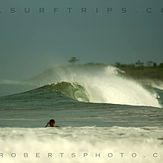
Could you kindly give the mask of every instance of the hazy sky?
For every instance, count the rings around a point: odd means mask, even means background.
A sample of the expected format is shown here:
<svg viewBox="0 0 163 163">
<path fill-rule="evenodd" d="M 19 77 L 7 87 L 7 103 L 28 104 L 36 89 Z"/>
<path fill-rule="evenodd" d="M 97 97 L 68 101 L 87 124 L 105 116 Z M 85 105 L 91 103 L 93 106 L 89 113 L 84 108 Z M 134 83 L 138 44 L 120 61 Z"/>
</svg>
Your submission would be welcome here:
<svg viewBox="0 0 163 163">
<path fill-rule="evenodd" d="M 80 59 L 81 63 L 88 62 L 98 62 L 113 63 L 117 62 L 128 63 L 133 63 L 139 59 L 143 61 L 152 60 L 158 62 L 163 62 L 163 0 L 0 0 L 0 79 L 25 79 L 34 75 L 55 64 L 65 63 L 70 57 L 75 56 Z M 30 8 L 30 14 L 24 14 L 24 8 Z M 39 13 L 39 8 L 45 8 L 45 13 Z M 81 8 L 87 8 L 87 13 L 81 13 Z M 95 13 L 95 8 L 99 8 L 99 13 Z M 113 8 L 111 12 L 109 9 L 109 13 L 107 13 L 107 8 Z M 72 8 L 70 13 L 68 13 L 68 8 Z M 58 8 L 55 13 L 54 15 L 54 8 Z M 121 13 L 127 11 L 126 13 Z"/>
</svg>

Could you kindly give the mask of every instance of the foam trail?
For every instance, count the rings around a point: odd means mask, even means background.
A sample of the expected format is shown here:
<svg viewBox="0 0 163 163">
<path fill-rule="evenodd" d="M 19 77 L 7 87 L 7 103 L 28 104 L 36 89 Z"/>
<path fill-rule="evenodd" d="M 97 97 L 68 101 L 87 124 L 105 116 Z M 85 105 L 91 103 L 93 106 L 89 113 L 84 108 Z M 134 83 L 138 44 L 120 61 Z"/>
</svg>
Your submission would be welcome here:
<svg viewBox="0 0 163 163">
<path fill-rule="evenodd" d="M 39 80 L 44 82 L 44 84 L 46 84 L 50 82 L 59 82 L 63 81 L 72 82 L 76 82 L 81 85 L 86 89 L 90 99 L 89 98 L 90 102 L 99 103 L 125 104 L 129 105 L 148 106 L 161 107 L 155 95 L 155 93 L 153 93 L 144 88 L 141 84 L 133 80 L 126 78 L 119 74 L 120 70 L 116 68 L 111 66 L 104 67 L 92 66 L 94 67 L 80 66 L 68 66 L 66 67 L 59 67 L 55 68 L 49 72 L 45 72 Z"/>
</svg>

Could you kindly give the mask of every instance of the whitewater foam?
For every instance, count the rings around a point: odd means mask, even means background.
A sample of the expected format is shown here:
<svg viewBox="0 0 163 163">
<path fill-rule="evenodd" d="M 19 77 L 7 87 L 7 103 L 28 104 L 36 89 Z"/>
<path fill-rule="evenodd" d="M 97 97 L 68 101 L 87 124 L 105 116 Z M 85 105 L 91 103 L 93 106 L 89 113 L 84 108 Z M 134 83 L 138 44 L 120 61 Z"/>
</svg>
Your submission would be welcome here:
<svg viewBox="0 0 163 163">
<path fill-rule="evenodd" d="M 108 161 L 112 163 L 119 163 L 124 162 L 129 163 L 133 162 L 138 163 L 161 163 L 163 160 L 163 155 L 162 153 L 163 149 L 162 140 L 160 140 L 162 135 L 162 128 L 127 128 L 113 127 L 109 128 L 105 127 L 100 128 L 94 127 L 84 127 L 78 128 L 66 127 L 68 128 L 54 129 L 49 128 L 45 129 L 27 129 L 13 128 L 0 128 L 0 147 L 1 145 L 0 154 L 0 162 L 5 163 L 20 163 L 24 162 L 35 163 L 37 162 L 42 163 L 46 162 L 50 163 L 54 162 L 75 163 L 81 163 L 85 162 L 92 163 L 92 162 L 97 163 L 107 163 Z"/>
<path fill-rule="evenodd" d="M 34 80 L 38 82 L 44 84 L 51 82 L 55 82 L 55 83 L 64 81 L 67 82 L 73 82 L 71 83 L 77 82 L 77 83 L 85 88 L 89 96 L 89 101 L 95 103 L 103 103 L 122 104 L 131 105 L 144 106 L 148 106 L 161 107 L 157 98 L 156 97 L 156 93 L 150 91 L 145 88 L 139 83 L 133 80 L 134 79 L 129 79 L 123 76 L 123 72 L 119 69 L 112 66 L 101 67 L 95 66 L 91 67 L 85 66 L 64 66 L 62 67 L 57 67 L 53 69 L 49 70 L 38 77 L 38 80 Z"/>
</svg>

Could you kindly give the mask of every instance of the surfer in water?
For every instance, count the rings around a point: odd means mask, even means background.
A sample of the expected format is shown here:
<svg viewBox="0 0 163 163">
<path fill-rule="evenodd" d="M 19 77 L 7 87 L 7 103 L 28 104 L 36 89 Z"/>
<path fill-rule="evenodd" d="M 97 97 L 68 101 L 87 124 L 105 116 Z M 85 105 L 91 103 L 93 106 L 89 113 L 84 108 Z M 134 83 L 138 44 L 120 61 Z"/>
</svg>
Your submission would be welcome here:
<svg viewBox="0 0 163 163">
<path fill-rule="evenodd" d="M 48 123 L 47 123 L 45 127 L 60 127 L 55 125 L 55 120 L 54 119 L 50 119 Z"/>
</svg>

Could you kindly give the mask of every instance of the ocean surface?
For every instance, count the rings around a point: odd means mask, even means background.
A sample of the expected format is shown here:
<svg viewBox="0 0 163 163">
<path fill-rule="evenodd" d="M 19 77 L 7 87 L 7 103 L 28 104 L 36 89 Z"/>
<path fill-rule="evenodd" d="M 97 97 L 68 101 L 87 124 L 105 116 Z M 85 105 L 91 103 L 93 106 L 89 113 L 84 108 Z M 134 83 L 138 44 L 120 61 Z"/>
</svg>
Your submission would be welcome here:
<svg viewBox="0 0 163 163">
<path fill-rule="evenodd" d="M 19 93 L 0 97 L 0 163 L 34 163 L 38 162 L 43 163 L 47 162 L 50 163 L 54 162 L 59 163 L 81 163 L 85 162 L 92 163 L 125 163 L 163 163 L 163 86 L 155 83 L 146 84 L 134 79 L 128 78 L 123 75 L 125 73 L 118 69 L 110 66 L 98 68 L 94 67 L 75 67 L 58 67 L 47 71 L 27 81 L 36 86 L 34 89 Z M 56 120 L 56 124 L 61 127 L 53 128 L 44 128 L 48 121 L 52 118 Z"/>
</svg>

